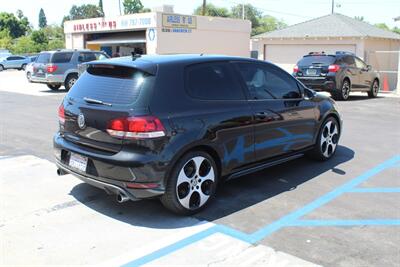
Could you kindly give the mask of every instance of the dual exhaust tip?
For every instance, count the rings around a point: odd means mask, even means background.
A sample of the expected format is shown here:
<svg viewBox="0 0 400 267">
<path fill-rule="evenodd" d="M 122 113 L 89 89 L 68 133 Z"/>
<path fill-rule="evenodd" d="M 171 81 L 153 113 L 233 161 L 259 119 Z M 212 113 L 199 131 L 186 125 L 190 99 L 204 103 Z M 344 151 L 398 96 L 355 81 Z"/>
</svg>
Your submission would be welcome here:
<svg viewBox="0 0 400 267">
<path fill-rule="evenodd" d="M 118 194 L 117 195 L 116 199 L 118 203 L 122 203 L 130 200 L 130 198 L 123 193 L 121 192 Z M 68 174 L 67 172 L 59 168 L 57 170 L 57 174 L 58 176 L 62 176 Z"/>
</svg>

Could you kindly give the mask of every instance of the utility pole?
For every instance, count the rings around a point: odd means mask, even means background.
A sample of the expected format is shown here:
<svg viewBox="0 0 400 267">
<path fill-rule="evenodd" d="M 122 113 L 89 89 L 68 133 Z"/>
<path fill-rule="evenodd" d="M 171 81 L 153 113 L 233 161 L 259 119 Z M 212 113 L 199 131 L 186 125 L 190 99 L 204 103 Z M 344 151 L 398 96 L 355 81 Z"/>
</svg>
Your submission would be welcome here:
<svg viewBox="0 0 400 267">
<path fill-rule="evenodd" d="M 119 4 L 119 11 L 120 15 L 122 15 L 121 8 L 121 0 L 118 0 Z"/>
<path fill-rule="evenodd" d="M 245 17 L 245 12 L 244 3 L 242 3 L 242 18 L 244 21 Z"/>
<path fill-rule="evenodd" d="M 203 0 L 202 15 L 205 16 L 206 12 L 206 0 Z"/>
<path fill-rule="evenodd" d="M 334 0 L 332 0 L 332 3 L 331 14 L 334 14 Z"/>
</svg>

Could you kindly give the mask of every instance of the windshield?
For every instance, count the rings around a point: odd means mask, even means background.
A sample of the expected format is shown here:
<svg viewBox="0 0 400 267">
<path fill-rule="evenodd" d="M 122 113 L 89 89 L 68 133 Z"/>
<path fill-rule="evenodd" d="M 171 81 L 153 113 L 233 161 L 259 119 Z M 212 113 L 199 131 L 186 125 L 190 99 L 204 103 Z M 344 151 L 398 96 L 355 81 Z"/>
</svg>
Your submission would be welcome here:
<svg viewBox="0 0 400 267">
<path fill-rule="evenodd" d="M 321 65 L 328 65 L 333 64 L 336 58 L 334 57 L 336 56 L 324 55 L 319 55 L 317 56 L 306 56 L 301 59 L 298 63 L 297 65 L 300 66 Z"/>
<path fill-rule="evenodd" d="M 133 68 L 110 65 L 103 64 L 101 65 L 91 65 L 80 77 L 68 94 L 68 96 L 74 99 L 81 99 L 88 98 L 112 104 L 113 105 L 124 105 L 133 104 L 138 98 L 142 90 L 146 90 L 150 87 L 155 77 L 142 71 Z"/>
</svg>

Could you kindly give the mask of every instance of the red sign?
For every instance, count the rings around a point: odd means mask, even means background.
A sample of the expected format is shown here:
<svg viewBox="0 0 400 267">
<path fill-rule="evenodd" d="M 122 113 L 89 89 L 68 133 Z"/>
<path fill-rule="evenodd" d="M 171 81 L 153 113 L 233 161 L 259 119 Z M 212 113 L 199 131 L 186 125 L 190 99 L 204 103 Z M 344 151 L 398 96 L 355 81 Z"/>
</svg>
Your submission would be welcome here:
<svg viewBox="0 0 400 267">
<path fill-rule="evenodd" d="M 116 29 L 116 22 L 115 20 L 107 21 L 103 20 L 96 23 L 78 23 L 73 25 L 73 30 L 76 31 L 95 31 L 99 29 L 100 30 L 109 30 Z"/>
</svg>

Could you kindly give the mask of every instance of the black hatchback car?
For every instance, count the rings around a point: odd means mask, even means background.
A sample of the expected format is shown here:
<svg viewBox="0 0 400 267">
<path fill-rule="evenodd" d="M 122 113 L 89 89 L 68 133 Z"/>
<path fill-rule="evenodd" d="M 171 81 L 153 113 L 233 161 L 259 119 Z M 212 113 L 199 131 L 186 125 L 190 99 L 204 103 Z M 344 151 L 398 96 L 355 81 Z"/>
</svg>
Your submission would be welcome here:
<svg viewBox="0 0 400 267">
<path fill-rule="evenodd" d="M 180 214 L 192 214 L 205 207 L 215 195 L 217 184 L 224 180 L 237 177 L 308 154 L 319 160 L 327 160 L 333 156 L 338 145 L 341 129 L 341 120 L 335 102 L 328 97 L 319 95 L 304 86 L 289 74 L 271 63 L 238 57 L 195 55 L 166 55 L 114 59 L 88 63 L 88 67 L 65 97 L 59 108 L 59 131 L 53 139 L 59 175 L 70 173 L 86 182 L 117 196 L 119 202 L 149 198 L 159 198 L 168 209 Z"/>
<path fill-rule="evenodd" d="M 356 91 L 367 92 L 369 97 L 376 97 L 378 93 L 380 84 L 379 74 L 363 61 L 352 53 L 339 51 L 334 54 L 334 55 L 317 52 L 311 52 L 300 60 L 294 68 L 293 75 L 308 87 L 317 90 L 330 92 L 333 98 L 337 100 L 347 100 L 351 91 Z"/>
</svg>

